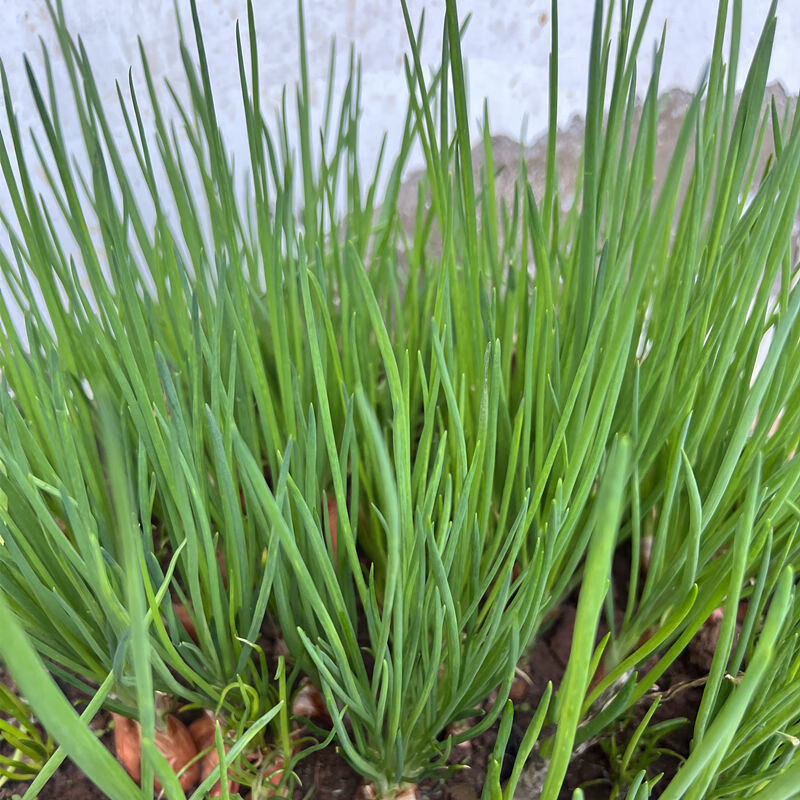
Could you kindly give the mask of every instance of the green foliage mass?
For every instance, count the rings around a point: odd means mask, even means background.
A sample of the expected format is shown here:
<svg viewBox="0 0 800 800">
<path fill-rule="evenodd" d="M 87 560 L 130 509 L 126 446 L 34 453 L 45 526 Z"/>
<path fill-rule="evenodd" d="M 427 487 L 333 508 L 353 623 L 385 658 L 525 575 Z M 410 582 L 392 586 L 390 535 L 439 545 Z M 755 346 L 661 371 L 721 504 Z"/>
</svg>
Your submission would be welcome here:
<svg viewBox="0 0 800 800">
<path fill-rule="evenodd" d="M 385 796 L 446 769 L 451 748 L 501 721 L 483 795 L 509 799 L 526 780 L 546 800 L 556 800 L 574 754 L 601 739 L 619 768 L 611 796 L 646 799 L 658 778 L 646 769 L 664 728 L 647 717 L 620 745 L 619 731 L 716 608 L 726 608 L 687 758 L 662 798 L 795 797 L 800 729 L 800 608 L 792 572 L 800 560 L 800 291 L 791 237 L 800 201 L 800 125 L 796 103 L 781 117 L 765 86 L 777 20 L 770 8 L 740 97 L 735 93 L 743 2 L 720 3 L 709 68 L 686 112 L 663 179 L 656 181 L 661 40 L 647 84 L 639 85 L 636 65 L 650 5 L 621 0 L 617 20 L 596 3 L 581 168 L 568 202 L 559 188 L 556 142 L 559 6 L 553 1 L 545 191 L 535 197 L 522 158 L 511 198 L 498 198 L 487 104 L 482 125 L 483 168 L 474 166 L 456 0 L 447 0 L 440 69 L 428 75 L 419 57 L 423 30 L 403 7 L 410 48 L 404 66 L 409 96 L 399 151 L 365 179 L 359 157 L 360 74 L 351 57 L 343 93 L 335 93 L 333 49 L 323 120 L 312 120 L 303 13 L 299 5 L 301 70 L 293 112 L 286 96 L 274 123 L 262 103 L 253 7 L 235 37 L 248 150 L 232 159 L 221 133 L 196 5 L 180 42 L 188 96 L 170 90 L 169 108 L 142 51 L 143 82 L 117 91 L 128 140 L 116 139 L 84 46 L 70 36 L 60 5 L 51 10 L 64 61 L 27 74 L 39 122 L 28 143 L 17 122 L 4 69 L 6 125 L 0 138 L 0 164 L 11 202 L 0 214 L 5 233 L 0 311 L 0 655 L 59 748 L 44 775 L 67 754 L 112 798 L 150 797 L 154 771 L 170 798 L 184 795 L 154 744 L 157 695 L 216 711 L 237 731 L 237 743 L 222 763 L 237 763 L 271 737 L 289 759 L 288 691 L 264 652 L 265 621 L 275 619 L 290 654 L 290 687 L 303 672 L 321 688 L 340 753 Z M 542 700 L 505 787 L 499 770 L 513 718 L 507 699 L 514 672 L 546 618 L 579 585 L 580 596 L 570 658 L 560 689 Z M 144 790 L 134 785 L 85 726 L 100 706 L 141 721 Z M 397 203 L 410 152 L 418 145 L 426 158 L 413 225 L 405 227 Z M 46 673 L 94 696 L 82 721 Z M 62 127 L 62 103 L 79 122 L 83 148 L 76 158 Z M 628 581 L 610 592 L 612 558 L 624 550 L 631 565 Z M 20 719 L 42 763 L 49 753 L 35 729 Z M 54 69 L 66 69 L 72 96 L 57 97 Z"/>
</svg>

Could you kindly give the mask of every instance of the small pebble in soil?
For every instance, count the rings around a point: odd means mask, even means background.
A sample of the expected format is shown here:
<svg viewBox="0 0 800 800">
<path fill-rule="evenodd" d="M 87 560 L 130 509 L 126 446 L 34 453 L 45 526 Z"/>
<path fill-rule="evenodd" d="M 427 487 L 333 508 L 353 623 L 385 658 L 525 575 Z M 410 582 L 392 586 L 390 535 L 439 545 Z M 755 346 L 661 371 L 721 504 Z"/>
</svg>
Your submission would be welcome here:
<svg viewBox="0 0 800 800">
<path fill-rule="evenodd" d="M 473 786 L 465 783 L 458 783 L 450 787 L 446 790 L 446 800 L 479 800 L 479 796 Z"/>
</svg>

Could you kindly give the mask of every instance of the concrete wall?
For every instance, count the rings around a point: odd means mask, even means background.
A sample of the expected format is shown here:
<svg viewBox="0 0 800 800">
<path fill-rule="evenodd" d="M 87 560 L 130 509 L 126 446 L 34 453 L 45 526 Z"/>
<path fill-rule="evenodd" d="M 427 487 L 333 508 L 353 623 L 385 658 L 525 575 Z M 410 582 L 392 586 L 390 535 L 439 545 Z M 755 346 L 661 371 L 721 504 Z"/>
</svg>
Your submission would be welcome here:
<svg viewBox="0 0 800 800">
<path fill-rule="evenodd" d="M 540 136 L 547 124 L 547 71 L 550 35 L 550 0 L 459 0 L 460 16 L 473 15 L 464 43 L 470 89 L 470 110 L 473 121 L 481 115 L 484 97 L 489 99 L 492 132 L 531 142 Z M 331 37 L 336 37 L 340 84 L 351 41 L 362 58 L 363 77 L 361 152 L 363 169 L 372 168 L 383 131 L 388 131 L 388 156 L 395 154 L 406 104 L 406 86 L 402 63 L 407 44 L 399 0 L 304 0 L 314 114 L 318 125 L 327 78 Z M 182 95 L 186 90 L 177 43 L 177 25 L 171 0 L 62 0 L 69 27 L 82 39 L 92 59 L 100 91 L 123 158 L 133 159 L 117 101 L 115 81 L 121 82 L 125 94 L 129 66 L 133 65 L 133 78 L 143 92 L 137 40 L 140 35 L 155 77 L 168 78 Z M 20 126 L 42 133 L 28 87 L 22 56 L 26 53 L 41 76 L 40 37 L 52 56 L 61 120 L 71 152 L 81 152 L 79 123 L 69 107 L 70 86 L 61 66 L 45 0 L 1 0 L 0 51 Z M 694 88 L 709 56 L 714 31 L 716 4 L 713 0 L 655 0 L 639 64 L 640 85 L 646 84 L 654 45 L 666 21 L 667 42 L 661 88 Z M 241 117 L 235 42 L 236 18 L 246 19 L 246 0 L 198 0 L 219 117 L 230 149 L 243 166 L 247 145 Z M 279 107 L 283 84 L 293 86 L 298 77 L 297 12 L 295 0 L 254 0 L 261 60 L 262 107 Z M 559 122 L 563 125 L 584 108 L 593 0 L 560 0 L 560 53 Z M 796 46 L 800 38 L 800 1 L 779 0 L 779 22 L 770 79 L 781 81 L 790 94 L 797 94 Z M 407 0 L 414 22 L 427 6 L 427 30 L 423 58 L 431 66 L 439 60 L 444 0 Z M 743 0 L 742 65 L 749 63 L 769 1 Z M 579 127 L 560 140 L 559 158 L 565 168 L 574 163 L 581 144 Z M 531 177 L 541 171 L 541 155 L 535 146 L 526 152 L 532 161 Z M 0 209 L 12 214 L 6 184 L 0 180 Z M 516 163 L 517 146 L 504 142 L 508 163 Z M 34 179 L 46 193 L 44 171 L 34 167 Z M 176 0 L 187 27 L 189 0 Z M 412 153 L 410 170 L 421 166 L 421 153 Z M 0 113 L 0 133 L 8 133 L 4 115 Z M 0 230 L 0 246 L 7 250 L 7 235 Z M 21 318 L 12 303 L 12 318 L 21 326 Z M 0 293 L 7 296 L 8 289 L 0 278 Z M 64 222 L 56 222 L 60 234 L 66 234 Z M 670 134 L 665 132 L 663 146 L 668 148 Z M 152 114 L 144 107 L 145 126 Z"/>
<path fill-rule="evenodd" d="M 472 118 L 480 116 L 483 98 L 489 97 L 492 131 L 519 138 L 525 125 L 529 141 L 545 128 L 547 109 L 547 69 L 550 29 L 550 0 L 460 0 L 460 15 L 473 14 L 463 48 L 468 59 Z M 318 113 L 327 78 L 330 37 L 336 37 L 342 75 L 350 42 L 354 42 L 363 64 L 364 164 L 372 163 L 381 131 L 390 131 L 390 146 L 395 142 L 405 103 L 405 80 L 401 64 L 407 41 L 398 0 L 305 0 L 312 84 Z M 177 28 L 171 0 L 62 0 L 71 29 L 82 38 L 92 58 L 109 108 L 116 104 L 114 80 L 125 82 L 130 64 L 139 76 L 136 34 L 140 35 L 155 73 L 182 86 L 180 58 L 175 44 Z M 667 42 L 662 88 L 694 87 L 710 52 L 717 4 L 711 0 L 655 0 L 640 59 L 641 83 L 648 76 L 653 47 L 666 20 Z M 39 36 L 52 52 L 57 49 L 44 0 L 3 0 L 4 24 L 0 33 L 0 49 L 21 123 L 29 126 L 35 119 L 22 63 L 22 53 L 30 53 L 34 64 L 40 64 Z M 229 123 L 232 148 L 244 145 L 238 125 L 238 81 L 235 52 L 235 21 L 246 18 L 246 0 L 198 0 L 221 118 Z M 293 84 L 298 74 L 296 1 L 255 0 L 264 102 L 278 105 L 283 84 Z M 562 123 L 583 109 L 593 0 L 560 0 L 561 46 L 559 116 Z M 800 39 L 800 2 L 781 0 L 772 78 L 783 81 L 789 93 L 797 93 L 796 44 Z M 413 20 L 427 7 L 426 61 L 432 65 L 438 58 L 444 0 L 408 0 Z M 769 0 L 744 0 L 742 57 L 746 65 L 755 45 Z M 188 23 L 188 0 L 178 0 L 184 19 Z M 76 120 L 64 117 L 69 132 Z M 111 114 L 115 125 L 121 125 L 120 116 Z"/>
</svg>

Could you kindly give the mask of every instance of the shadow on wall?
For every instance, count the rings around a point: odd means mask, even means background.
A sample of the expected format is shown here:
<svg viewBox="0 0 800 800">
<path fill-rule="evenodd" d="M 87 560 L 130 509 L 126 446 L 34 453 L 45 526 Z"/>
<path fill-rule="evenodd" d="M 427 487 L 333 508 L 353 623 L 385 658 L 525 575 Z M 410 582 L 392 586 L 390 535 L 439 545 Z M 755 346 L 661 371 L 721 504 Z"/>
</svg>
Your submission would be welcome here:
<svg viewBox="0 0 800 800">
<path fill-rule="evenodd" d="M 506 136 L 492 136 L 492 151 L 496 175 L 495 186 L 499 204 L 513 202 L 514 187 L 519 174 L 520 158 L 524 159 L 532 189 L 538 200 L 544 193 L 547 138 L 545 134 L 528 148 Z M 685 90 L 673 90 L 661 96 L 655 168 L 656 192 L 660 189 L 686 112 L 693 95 Z M 556 147 L 559 183 L 559 192 L 564 210 L 568 209 L 574 201 L 573 193 L 580 164 L 584 132 L 584 118 L 577 115 L 572 117 L 567 128 L 559 131 Z M 417 203 L 417 187 L 424 170 L 412 172 L 401 189 L 398 205 L 406 232 L 413 232 Z M 767 112 L 770 98 L 774 99 L 779 119 L 784 119 L 787 113 L 793 112 L 797 98 L 789 96 L 781 84 L 775 82 L 767 87 L 767 99 L 761 113 Z M 764 145 L 757 164 L 753 180 L 756 185 L 763 175 L 774 153 L 772 123 L 768 121 L 764 137 Z M 474 146 L 472 153 L 477 182 L 485 165 L 483 144 Z M 793 232 L 793 261 L 797 261 L 800 245 L 800 216 Z M 641 104 L 637 104 L 637 114 L 633 123 L 633 137 L 640 122 Z M 693 160 L 694 150 L 691 146 L 688 159 Z M 686 188 L 685 183 L 681 190 L 681 198 Z"/>
</svg>

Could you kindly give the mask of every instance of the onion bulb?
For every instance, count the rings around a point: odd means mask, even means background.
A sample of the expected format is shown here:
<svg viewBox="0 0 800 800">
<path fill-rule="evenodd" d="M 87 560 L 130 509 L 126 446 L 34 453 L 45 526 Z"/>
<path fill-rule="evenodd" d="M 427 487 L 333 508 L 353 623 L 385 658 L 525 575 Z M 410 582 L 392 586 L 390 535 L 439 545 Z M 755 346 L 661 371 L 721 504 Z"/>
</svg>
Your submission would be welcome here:
<svg viewBox="0 0 800 800">
<path fill-rule="evenodd" d="M 174 602 L 173 607 L 176 616 L 192 640 L 197 644 L 199 642 L 195 626 L 192 620 L 189 612 L 186 606 L 180 603 Z"/>
<path fill-rule="evenodd" d="M 184 769 L 197 754 L 197 747 L 187 727 L 174 715 L 168 714 L 163 718 L 163 727 L 156 729 L 154 735 L 154 745 L 165 757 L 170 767 L 177 775 L 180 771 L 179 781 L 185 792 L 196 784 L 200 770 L 200 765 L 197 761 Z M 130 776 L 138 783 L 141 778 L 141 729 L 139 723 L 117 714 L 112 714 L 115 723 L 114 740 L 117 757 Z M 156 777 L 155 782 L 155 790 L 161 790 L 161 785 Z"/>
<path fill-rule="evenodd" d="M 199 753 L 207 751 L 200 762 L 200 782 L 204 781 L 219 765 L 219 755 L 216 748 L 215 737 L 216 719 L 208 712 L 190 724 L 189 729 Z M 209 792 L 209 797 L 218 797 L 222 795 L 221 784 L 218 780 Z M 228 779 L 228 789 L 231 794 L 237 793 L 239 787 L 237 782 Z M 229 747 L 225 744 L 224 749 L 228 751 Z"/>
<path fill-rule="evenodd" d="M 269 766 L 265 776 L 268 783 L 275 787 L 279 786 L 283 777 L 284 769 L 284 762 L 282 757 L 278 756 Z M 285 795 L 279 795 L 275 793 L 267 794 L 264 796 L 271 796 L 276 797 Z"/>
</svg>

